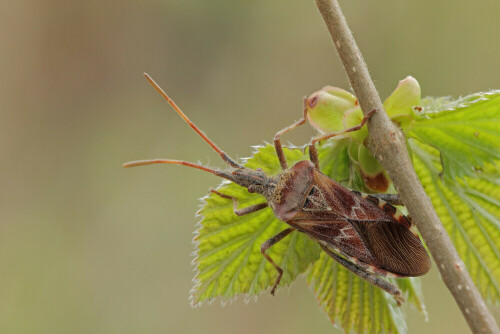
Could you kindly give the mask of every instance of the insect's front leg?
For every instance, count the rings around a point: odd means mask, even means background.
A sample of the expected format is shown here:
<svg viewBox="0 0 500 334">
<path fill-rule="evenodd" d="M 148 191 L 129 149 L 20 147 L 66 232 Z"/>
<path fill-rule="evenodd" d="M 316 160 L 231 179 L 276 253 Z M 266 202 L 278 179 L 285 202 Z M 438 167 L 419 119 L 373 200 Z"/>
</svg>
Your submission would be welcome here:
<svg viewBox="0 0 500 334">
<path fill-rule="evenodd" d="M 308 109 L 307 108 L 307 100 L 308 99 L 304 98 L 304 113 L 302 118 L 286 128 L 283 129 L 276 133 L 275 137 L 274 138 L 274 144 L 277 155 L 281 166 L 283 170 L 289 169 L 288 168 L 288 167 L 282 146 L 280 138 L 281 136 L 282 135 L 294 129 L 299 126 L 304 124 L 306 121 L 306 117 Z"/>
<path fill-rule="evenodd" d="M 380 288 L 390 294 L 393 295 L 399 306 L 405 301 L 400 290 L 394 285 L 384 280 L 375 274 L 371 273 L 349 261 L 332 251 L 326 246 L 320 243 L 320 245 L 324 251 L 336 261 L 354 274 L 365 280 L 370 283 Z"/>
<path fill-rule="evenodd" d="M 271 290 L 271 293 L 274 297 L 275 291 L 281 280 L 283 273 L 283 269 L 272 260 L 272 258 L 265 252 L 272 246 L 280 241 L 296 229 L 292 228 L 288 228 L 269 239 L 261 245 L 261 252 L 264 257 L 271 263 L 278 272 L 278 276 Z"/>
<path fill-rule="evenodd" d="M 317 151 L 314 143 L 313 141 L 310 145 L 309 143 L 309 152 L 310 160 L 314 165 L 317 170 L 319 170 L 319 160 Z"/>
<path fill-rule="evenodd" d="M 319 171 L 319 165 L 318 154 L 315 145 L 318 142 L 332 138 L 332 137 L 342 135 L 351 132 L 356 131 L 361 129 L 368 120 L 376 111 L 376 108 L 365 115 L 363 119 L 360 124 L 351 128 L 338 132 L 332 133 L 319 137 L 313 139 L 309 145 L 309 151 L 310 159 Z"/>
<path fill-rule="evenodd" d="M 266 203 L 262 203 L 251 206 L 246 208 L 240 209 L 238 209 L 238 199 L 234 197 L 227 195 L 221 193 L 211 188 L 210 192 L 218 195 L 223 198 L 229 199 L 233 201 L 233 209 L 234 213 L 238 216 L 241 216 L 249 214 L 265 208 L 269 205 Z"/>
</svg>

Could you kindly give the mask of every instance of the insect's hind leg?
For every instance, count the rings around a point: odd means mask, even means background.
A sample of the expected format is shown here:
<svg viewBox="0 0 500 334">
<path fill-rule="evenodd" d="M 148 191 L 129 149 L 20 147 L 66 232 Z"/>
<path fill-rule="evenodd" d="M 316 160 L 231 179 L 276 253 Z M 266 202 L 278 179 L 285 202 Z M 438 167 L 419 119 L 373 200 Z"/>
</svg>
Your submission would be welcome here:
<svg viewBox="0 0 500 334">
<path fill-rule="evenodd" d="M 390 294 L 393 295 L 399 306 L 405 301 L 400 290 L 394 285 L 384 280 L 375 274 L 369 272 L 344 258 L 332 251 L 326 246 L 320 243 L 321 248 L 330 256 L 336 261 L 354 274 L 358 276 L 368 282 L 380 288 Z"/>
<path fill-rule="evenodd" d="M 278 276 L 271 290 L 271 294 L 274 296 L 276 289 L 280 282 L 283 274 L 283 269 L 272 260 L 272 259 L 266 252 L 268 249 L 280 241 L 296 229 L 292 228 L 289 228 L 284 230 L 273 237 L 269 239 L 261 245 L 261 252 L 264 257 L 269 261 L 278 272 Z"/>
<path fill-rule="evenodd" d="M 303 116 L 302 118 L 291 125 L 277 132 L 274 138 L 274 144 L 277 155 L 281 166 L 283 170 L 286 170 L 288 167 L 282 146 L 280 138 L 281 136 L 282 135 L 294 129 L 299 126 L 304 124 L 306 122 L 307 108 L 307 98 L 304 98 L 304 111 Z"/>
<path fill-rule="evenodd" d="M 234 213 L 238 216 L 242 216 L 258 211 L 267 207 L 269 205 L 266 203 L 262 203 L 251 206 L 246 208 L 240 209 L 238 209 L 238 199 L 235 197 L 223 194 L 211 188 L 210 192 L 216 194 L 221 197 L 224 198 L 229 199 L 233 201 L 233 209 Z"/>
</svg>

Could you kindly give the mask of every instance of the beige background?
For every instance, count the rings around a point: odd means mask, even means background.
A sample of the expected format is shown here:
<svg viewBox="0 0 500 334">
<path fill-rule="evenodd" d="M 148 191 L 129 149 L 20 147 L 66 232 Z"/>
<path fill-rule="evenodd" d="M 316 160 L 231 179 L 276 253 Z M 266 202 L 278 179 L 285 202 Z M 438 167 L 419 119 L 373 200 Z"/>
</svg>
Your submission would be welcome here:
<svg viewBox="0 0 500 334">
<path fill-rule="evenodd" d="M 249 146 L 272 140 L 274 133 L 300 116 L 302 97 L 328 84 L 348 88 L 347 80 L 313 1 L 236 1 L 232 0 L 94 1 L 5 0 L 0 2 L 0 155 L 2 160 L 0 182 L 0 333 L 336 333 L 320 310 L 302 278 L 273 298 L 267 293 L 247 305 L 240 299 L 222 308 L 218 302 L 193 309 L 187 302 L 193 274 L 191 244 L 199 200 L 219 180 L 208 174 L 173 166 L 127 170 L 119 167 L 125 161 L 142 158 L 169 157 L 224 166 L 213 152 L 174 114 L 141 76 L 147 70 L 209 135 L 232 156 L 246 157 L 252 152 Z M 500 87 L 500 1 L 388 1 L 356 0 L 341 3 L 382 96 L 386 96 L 407 74 L 418 78 L 424 95 L 458 95 Z M 410 333 L 468 333 L 464 321 L 434 269 L 423 280 L 430 320 L 427 324 L 413 308 L 407 310 Z M 305 127 L 284 139 L 303 145 L 314 132 Z"/>
</svg>

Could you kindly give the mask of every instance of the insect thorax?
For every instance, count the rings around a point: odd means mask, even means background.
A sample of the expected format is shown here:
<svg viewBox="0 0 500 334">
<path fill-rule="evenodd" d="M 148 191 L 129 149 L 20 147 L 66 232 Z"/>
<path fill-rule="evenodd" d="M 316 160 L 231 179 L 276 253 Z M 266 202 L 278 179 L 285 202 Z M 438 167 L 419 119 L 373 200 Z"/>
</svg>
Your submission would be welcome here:
<svg viewBox="0 0 500 334">
<path fill-rule="evenodd" d="M 275 185 L 273 191 L 266 196 L 270 204 L 278 218 L 288 220 L 292 212 L 300 211 L 313 185 L 314 166 L 308 161 L 301 161 L 292 167 L 282 172 L 275 180 Z"/>
<path fill-rule="evenodd" d="M 275 180 L 275 187 L 273 187 L 272 192 L 268 192 L 266 197 L 269 202 L 278 204 L 283 202 L 284 196 L 286 196 L 286 193 L 290 188 L 292 186 L 293 178 L 295 174 L 293 170 L 287 169 L 277 176 Z"/>
</svg>

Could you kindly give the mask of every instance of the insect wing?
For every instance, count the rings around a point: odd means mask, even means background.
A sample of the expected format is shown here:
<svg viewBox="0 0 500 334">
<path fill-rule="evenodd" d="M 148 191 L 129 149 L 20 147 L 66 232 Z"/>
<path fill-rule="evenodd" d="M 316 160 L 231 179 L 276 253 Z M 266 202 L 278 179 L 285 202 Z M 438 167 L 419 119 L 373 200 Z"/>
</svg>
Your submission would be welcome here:
<svg viewBox="0 0 500 334">
<path fill-rule="evenodd" d="M 377 221 L 384 221 L 393 219 L 390 213 L 384 211 L 376 204 L 361 196 L 356 195 L 350 190 L 342 186 L 322 173 L 316 170 L 314 174 L 314 186 L 311 195 L 317 192 L 322 195 L 316 195 L 316 197 L 322 196 L 322 206 L 309 209 L 312 211 L 319 209 L 326 208 L 326 210 L 334 212 L 342 217 L 346 219 L 358 220 L 362 221 L 366 220 Z"/>
<path fill-rule="evenodd" d="M 363 241 L 365 246 L 370 250 L 371 254 L 377 261 L 380 265 L 379 267 L 392 273 L 403 276 L 420 276 L 426 273 L 430 270 L 431 264 L 430 259 L 418 236 L 416 236 L 408 229 L 402 225 L 392 221 L 349 221 L 355 227 Z"/>
<path fill-rule="evenodd" d="M 366 199 L 343 187 L 320 172 L 316 171 L 314 175 L 314 184 L 304 203 L 303 209 L 294 216 L 288 223 L 317 240 L 322 241 L 339 250 L 343 253 L 362 262 L 401 276 L 421 276 L 430 270 L 431 263 L 429 257 L 418 236 L 409 229 L 410 224 L 409 220 L 393 207 L 382 202 Z"/>
<path fill-rule="evenodd" d="M 362 238 L 350 222 L 340 217 L 336 217 L 333 213 L 332 217 L 328 218 L 326 212 L 319 220 L 310 213 L 298 214 L 294 220 L 287 222 L 298 230 L 305 233 L 314 239 L 341 251 L 342 253 L 359 260 L 367 264 L 378 266 L 379 264 L 372 255 L 369 248 L 365 244 Z"/>
</svg>

